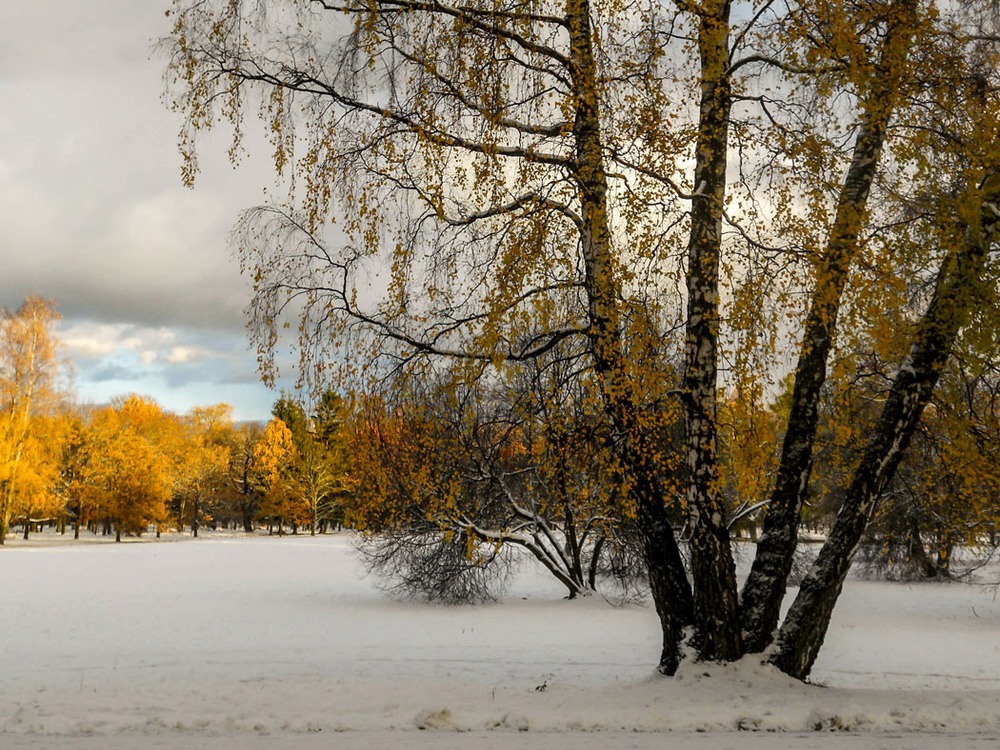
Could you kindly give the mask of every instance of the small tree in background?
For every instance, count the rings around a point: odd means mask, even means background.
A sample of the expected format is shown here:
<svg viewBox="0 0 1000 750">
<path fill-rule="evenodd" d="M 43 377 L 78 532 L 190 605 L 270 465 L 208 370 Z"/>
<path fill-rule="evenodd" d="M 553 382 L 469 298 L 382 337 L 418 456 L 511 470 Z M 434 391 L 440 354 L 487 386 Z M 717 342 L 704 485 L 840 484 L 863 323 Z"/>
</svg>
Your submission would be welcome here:
<svg viewBox="0 0 1000 750">
<path fill-rule="evenodd" d="M 33 420 L 52 411 L 58 398 L 57 383 L 60 374 L 56 343 L 51 329 L 59 317 L 53 302 L 36 297 L 28 297 L 17 311 L 0 310 L 0 546 L 4 543 L 12 518 L 18 509 L 20 491 L 26 493 L 27 497 L 37 497 L 46 491 L 38 483 L 47 484 L 49 479 L 41 479 L 39 472 L 45 473 L 45 448 L 36 442 L 37 431 L 33 429 Z"/>
</svg>

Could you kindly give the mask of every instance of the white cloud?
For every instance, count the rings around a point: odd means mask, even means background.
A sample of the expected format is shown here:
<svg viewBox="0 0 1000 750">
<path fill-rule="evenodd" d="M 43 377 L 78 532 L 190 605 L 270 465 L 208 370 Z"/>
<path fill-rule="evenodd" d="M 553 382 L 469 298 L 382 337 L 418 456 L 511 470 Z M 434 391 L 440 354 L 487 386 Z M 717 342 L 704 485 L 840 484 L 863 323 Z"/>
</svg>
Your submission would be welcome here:
<svg viewBox="0 0 1000 750">
<path fill-rule="evenodd" d="M 171 348 L 166 357 L 166 361 L 172 364 L 183 364 L 197 362 L 213 355 L 206 349 L 198 347 L 182 346 L 176 346 Z"/>
<path fill-rule="evenodd" d="M 61 343 L 65 354 L 75 361 L 103 357 L 113 353 L 122 345 L 121 338 L 123 331 L 131 327 L 126 324 L 97 324 L 88 322 L 68 324 L 64 323 L 57 328 L 56 333 Z"/>
<path fill-rule="evenodd" d="M 103 323 L 85 320 L 64 320 L 57 327 L 55 332 L 62 345 L 64 353 L 74 361 L 104 358 L 112 354 L 128 352 L 141 363 L 150 364 L 174 349 L 181 348 L 176 345 L 178 331 L 163 327 L 143 327 L 128 323 Z"/>
</svg>

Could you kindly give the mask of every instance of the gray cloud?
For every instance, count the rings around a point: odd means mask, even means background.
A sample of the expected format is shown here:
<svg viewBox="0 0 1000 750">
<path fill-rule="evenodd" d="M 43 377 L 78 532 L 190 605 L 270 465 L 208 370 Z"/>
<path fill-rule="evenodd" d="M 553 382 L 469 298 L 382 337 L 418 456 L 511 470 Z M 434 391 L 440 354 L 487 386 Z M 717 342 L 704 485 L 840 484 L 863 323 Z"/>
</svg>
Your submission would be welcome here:
<svg viewBox="0 0 1000 750">
<path fill-rule="evenodd" d="M 87 380 L 96 383 L 105 383 L 113 381 L 120 382 L 140 382 L 149 377 L 149 372 L 125 365 L 108 362 L 103 363 L 87 372 Z"/>
<path fill-rule="evenodd" d="M 211 402 L 220 392 L 240 397 L 248 406 L 236 408 L 243 418 L 273 399 L 257 382 L 254 357 L 247 350 L 243 313 L 249 294 L 228 248 L 228 233 L 241 209 L 259 202 L 273 179 L 265 164 L 250 159 L 236 172 L 226 163 L 222 137 L 205 146 L 200 182 L 193 192 L 181 186 L 176 142 L 177 120 L 161 103 L 163 62 L 152 54 L 151 41 L 168 33 L 167 3 L 126 0 L 95 0 L 85 3 L 4 3 L 0 15 L 0 200 L 1 306 L 14 308 L 30 293 L 56 299 L 65 320 L 59 330 L 70 337 L 66 353 L 74 361 L 81 395 L 99 399 L 108 387 L 132 385 L 166 405 Z"/>
</svg>

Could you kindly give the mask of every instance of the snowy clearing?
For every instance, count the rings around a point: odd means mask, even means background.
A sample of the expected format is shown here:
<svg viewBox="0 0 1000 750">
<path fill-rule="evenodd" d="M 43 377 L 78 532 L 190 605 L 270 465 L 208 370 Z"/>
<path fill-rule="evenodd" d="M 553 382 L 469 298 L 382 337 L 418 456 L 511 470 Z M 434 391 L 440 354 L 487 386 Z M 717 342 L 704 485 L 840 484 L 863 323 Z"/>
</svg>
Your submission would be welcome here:
<svg viewBox="0 0 1000 750">
<path fill-rule="evenodd" d="M 0 629 L 5 647 L 0 679 L 0 747 L 17 748 L 341 748 L 370 747 L 501 748 L 521 746 L 530 732 L 532 748 L 660 747 L 668 731 L 672 748 L 797 748 L 994 747 L 1000 735 L 1000 604 L 992 589 L 958 584 L 900 584 L 849 580 L 813 677 L 826 687 L 801 685 L 753 662 L 727 666 L 686 665 L 674 680 L 653 673 L 660 637 L 655 614 L 647 607 L 613 608 L 598 597 L 565 602 L 558 584 L 527 566 L 501 605 L 445 607 L 389 600 L 364 578 L 347 535 L 321 537 L 180 539 L 173 542 L 77 543 L 50 537 L 26 543 L 12 539 L 0 552 Z"/>
</svg>

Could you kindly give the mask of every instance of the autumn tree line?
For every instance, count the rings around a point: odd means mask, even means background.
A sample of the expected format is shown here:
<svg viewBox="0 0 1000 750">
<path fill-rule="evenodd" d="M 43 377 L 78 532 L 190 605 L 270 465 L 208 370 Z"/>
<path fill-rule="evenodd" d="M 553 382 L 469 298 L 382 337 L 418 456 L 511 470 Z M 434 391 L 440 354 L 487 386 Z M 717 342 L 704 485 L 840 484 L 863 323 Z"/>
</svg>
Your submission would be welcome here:
<svg viewBox="0 0 1000 750">
<path fill-rule="evenodd" d="M 266 423 L 234 423 L 230 406 L 224 403 L 194 408 L 182 416 L 166 411 L 153 398 L 132 394 L 113 399 L 108 405 L 82 407 L 74 403 L 68 384 L 61 381 L 64 370 L 53 328 L 58 316 L 54 303 L 32 296 L 15 311 L 3 311 L 0 324 L 0 545 L 14 525 L 21 524 L 25 540 L 33 527 L 45 522 L 79 538 L 81 531 L 114 536 L 189 529 L 195 537 L 203 526 L 241 528 L 250 533 L 263 525 L 274 533 L 323 531 L 344 521 L 345 467 L 339 400 L 330 392 L 310 415 L 292 397 L 282 396 L 274 405 L 273 418 Z"/>
<path fill-rule="evenodd" d="M 612 429 L 603 416 L 595 386 L 556 360 L 534 363 L 510 381 L 458 392 L 441 381 L 388 380 L 380 390 L 346 397 L 327 390 L 311 410 L 285 394 L 277 400 L 269 422 L 234 424 L 228 404 L 196 407 L 183 416 L 167 412 L 148 396 L 124 395 L 106 406 L 78 407 L 59 380 L 58 342 L 50 328 L 59 317 L 52 302 L 33 297 L 2 317 L 3 493 L 0 541 L 18 523 L 26 540 L 33 525 L 48 523 L 79 538 L 80 531 L 116 536 L 210 527 L 314 533 L 348 525 L 362 532 L 364 557 L 396 589 L 445 601 L 478 601 L 499 594 L 515 548 L 533 556 L 565 587 L 570 598 L 600 590 L 608 596 L 642 595 L 646 576 L 631 509 L 623 502 L 620 471 L 611 449 Z M 996 546 L 1000 490 L 1000 371 L 991 367 L 972 374 L 956 356 L 931 408 L 925 411 L 915 443 L 865 540 L 863 559 L 874 570 L 907 577 L 949 577 L 955 549 Z M 792 398 L 790 383 L 763 413 L 748 412 L 738 393 L 720 393 L 723 496 L 732 532 L 756 542 L 765 510 L 760 500 L 778 467 L 780 439 Z M 803 522 L 815 532 L 826 532 L 839 508 L 842 476 L 856 462 L 861 430 L 882 392 L 876 384 L 860 393 L 836 383 L 830 383 L 839 395 L 821 417 L 818 440 L 821 461 Z M 681 412 L 664 407 L 650 421 L 673 479 L 670 521 L 685 537 L 681 459 L 683 427 Z"/>
</svg>

